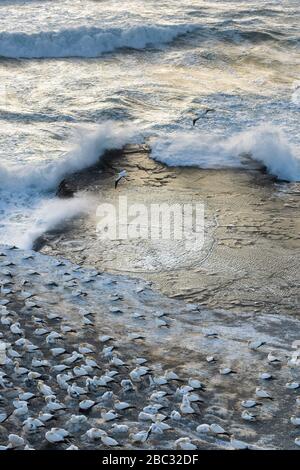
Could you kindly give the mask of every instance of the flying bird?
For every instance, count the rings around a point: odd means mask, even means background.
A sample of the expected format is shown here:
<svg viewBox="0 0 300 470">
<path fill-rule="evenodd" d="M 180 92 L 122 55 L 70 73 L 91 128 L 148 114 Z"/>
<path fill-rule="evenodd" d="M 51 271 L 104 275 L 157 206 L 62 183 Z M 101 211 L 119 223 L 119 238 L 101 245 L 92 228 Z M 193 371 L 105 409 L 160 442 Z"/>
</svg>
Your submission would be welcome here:
<svg viewBox="0 0 300 470">
<path fill-rule="evenodd" d="M 126 170 L 121 170 L 123 171 L 120 171 L 115 181 L 115 189 L 117 188 L 119 181 L 127 175 L 127 174 Z"/>
<path fill-rule="evenodd" d="M 199 116 L 197 116 L 197 117 L 193 119 L 193 126 L 195 126 L 196 122 L 200 119 L 205 116 L 210 112 L 215 112 L 215 109 L 209 108 L 207 108 L 204 112 L 204 113 Z"/>
</svg>

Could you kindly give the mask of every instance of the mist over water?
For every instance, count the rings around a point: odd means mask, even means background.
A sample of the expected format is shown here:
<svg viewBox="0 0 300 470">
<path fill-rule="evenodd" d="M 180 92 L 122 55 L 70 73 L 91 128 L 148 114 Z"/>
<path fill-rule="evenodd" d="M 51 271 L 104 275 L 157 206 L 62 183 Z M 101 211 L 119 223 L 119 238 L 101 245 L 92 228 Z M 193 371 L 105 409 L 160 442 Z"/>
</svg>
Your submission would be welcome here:
<svg viewBox="0 0 300 470">
<path fill-rule="evenodd" d="M 37 221 L 43 220 L 40 226 L 48 226 L 40 211 L 50 203 L 48 213 L 57 211 L 54 199 L 55 187 L 66 174 L 92 164 L 108 148 L 118 148 L 128 142 L 147 140 L 152 146 L 152 156 L 168 165 L 194 166 L 208 168 L 247 167 L 246 153 L 265 166 L 271 175 L 289 181 L 300 181 L 299 158 L 299 78 L 300 74 L 299 35 L 300 6 L 298 1 L 188 1 L 95 1 L 89 0 L 15 1 L 3 0 L 0 5 L 0 211 L 0 238 L 2 242 L 18 243 L 35 230 Z M 216 110 L 192 126 L 193 117 L 202 113 L 207 106 Z M 57 223 L 52 214 L 48 218 Z"/>
</svg>

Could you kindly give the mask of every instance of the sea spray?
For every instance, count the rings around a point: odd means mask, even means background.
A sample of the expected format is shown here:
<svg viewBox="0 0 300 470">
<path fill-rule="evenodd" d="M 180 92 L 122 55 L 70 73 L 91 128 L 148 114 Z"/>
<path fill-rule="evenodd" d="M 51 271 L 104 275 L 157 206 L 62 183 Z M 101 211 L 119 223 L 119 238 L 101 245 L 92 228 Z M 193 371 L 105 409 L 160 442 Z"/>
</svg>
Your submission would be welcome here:
<svg viewBox="0 0 300 470">
<path fill-rule="evenodd" d="M 151 154 L 153 158 L 170 166 L 192 166 L 209 169 L 222 168 L 241 168 L 247 166 L 247 161 L 242 156 L 246 154 L 266 167 L 269 173 L 283 180 L 292 181 L 300 181 L 300 157 L 295 145 L 288 141 L 287 137 L 280 128 L 269 125 L 263 125 L 235 134 L 229 137 L 219 137 L 196 130 L 176 132 L 170 135 L 153 140 Z"/>
<path fill-rule="evenodd" d="M 188 24 L 160 25 L 151 25 L 135 26 L 124 28 L 110 28 L 110 29 L 91 27 L 83 27 L 68 29 L 57 31 L 43 31 L 36 33 L 14 32 L 0 32 L 0 56 L 11 58 L 37 58 L 94 57 L 98 57 L 105 53 L 113 51 L 122 48 L 126 48 L 143 49 L 148 46 L 158 46 L 172 41 L 179 36 L 195 30 L 196 25 Z"/>
</svg>

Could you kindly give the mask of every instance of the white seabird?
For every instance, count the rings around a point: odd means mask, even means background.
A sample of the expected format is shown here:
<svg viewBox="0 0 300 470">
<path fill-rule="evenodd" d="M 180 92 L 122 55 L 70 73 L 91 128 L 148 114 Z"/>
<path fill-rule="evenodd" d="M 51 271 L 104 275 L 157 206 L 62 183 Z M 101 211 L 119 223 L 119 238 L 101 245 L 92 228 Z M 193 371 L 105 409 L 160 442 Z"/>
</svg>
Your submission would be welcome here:
<svg viewBox="0 0 300 470">
<path fill-rule="evenodd" d="M 46 431 L 45 437 L 48 442 L 53 443 L 63 442 L 65 439 L 69 434 L 70 433 L 66 430 L 62 428 L 51 428 L 51 430 L 47 432 Z"/>
<path fill-rule="evenodd" d="M 127 175 L 127 171 L 125 170 L 121 170 L 118 174 L 115 180 L 115 189 L 117 188 L 118 184 L 123 177 L 124 179 Z"/>
</svg>

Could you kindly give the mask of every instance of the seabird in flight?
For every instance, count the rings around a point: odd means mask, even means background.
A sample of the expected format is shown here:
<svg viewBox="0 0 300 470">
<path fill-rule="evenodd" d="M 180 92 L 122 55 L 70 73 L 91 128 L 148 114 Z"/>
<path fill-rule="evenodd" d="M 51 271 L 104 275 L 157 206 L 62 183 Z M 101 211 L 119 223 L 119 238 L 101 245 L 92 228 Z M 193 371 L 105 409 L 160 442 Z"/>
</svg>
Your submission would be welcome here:
<svg viewBox="0 0 300 470">
<path fill-rule="evenodd" d="M 115 181 L 115 189 L 116 189 L 118 184 L 120 180 L 126 176 L 127 174 L 126 170 L 121 170 L 123 171 L 120 171 Z"/>
<path fill-rule="evenodd" d="M 199 116 L 197 116 L 197 117 L 193 119 L 193 126 L 195 126 L 196 122 L 200 119 L 205 116 L 210 112 L 214 112 L 215 110 L 216 109 L 208 108 L 206 109 L 205 109 L 204 113 Z"/>
</svg>

